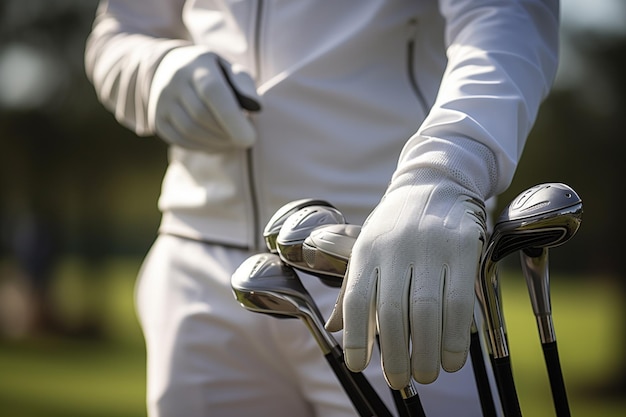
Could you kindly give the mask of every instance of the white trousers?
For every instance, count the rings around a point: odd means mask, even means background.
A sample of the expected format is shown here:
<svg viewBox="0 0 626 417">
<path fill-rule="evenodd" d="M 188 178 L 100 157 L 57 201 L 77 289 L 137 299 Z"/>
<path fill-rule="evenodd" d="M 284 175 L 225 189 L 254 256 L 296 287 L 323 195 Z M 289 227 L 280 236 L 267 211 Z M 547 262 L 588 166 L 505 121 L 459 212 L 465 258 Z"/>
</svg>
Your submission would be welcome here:
<svg viewBox="0 0 626 417">
<path fill-rule="evenodd" d="M 136 304 L 147 347 L 147 400 L 149 417 L 238 417 L 245 416 L 268 417 L 353 417 L 357 414 L 304 323 L 296 319 L 281 319 L 245 310 L 235 301 L 230 284 L 231 274 L 252 253 L 168 236 L 160 236 L 151 249 L 142 267 L 136 289 Z M 427 417 L 480 416 L 481 412 L 470 360 L 460 372 L 451 373 L 442 372 L 436 383 L 417 386 Z M 300 276 L 326 318 L 333 307 L 339 290 L 327 286 L 310 276 Z M 377 351 L 365 373 L 393 413 L 397 413 L 384 380 Z M 341 343 L 341 333 L 334 335 Z"/>
</svg>

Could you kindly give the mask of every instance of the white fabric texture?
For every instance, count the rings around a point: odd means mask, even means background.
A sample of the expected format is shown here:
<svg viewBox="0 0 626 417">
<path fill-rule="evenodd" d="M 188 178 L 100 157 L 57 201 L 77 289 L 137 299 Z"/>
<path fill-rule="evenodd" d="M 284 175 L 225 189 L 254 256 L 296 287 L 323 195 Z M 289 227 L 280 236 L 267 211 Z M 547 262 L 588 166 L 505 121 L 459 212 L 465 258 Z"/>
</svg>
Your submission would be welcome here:
<svg viewBox="0 0 626 417">
<path fill-rule="evenodd" d="M 148 347 L 148 408 L 150 417 L 204 417 L 208 416 L 231 417 L 249 416 L 270 417 L 356 417 L 356 413 L 304 324 L 298 319 L 279 319 L 245 310 L 236 301 L 230 290 L 230 275 L 250 253 L 165 235 L 158 238 L 142 268 L 136 291 L 137 309 Z M 435 383 L 417 386 L 428 417 L 448 417 L 454 415 L 480 417 L 481 413 L 471 367 L 467 366 L 457 373 L 443 373 Z M 329 315 L 337 295 L 337 289 L 321 284 L 317 278 L 302 274 L 301 278 L 325 317 Z M 364 373 L 393 413 L 397 415 L 378 361 L 373 362 Z"/>
</svg>

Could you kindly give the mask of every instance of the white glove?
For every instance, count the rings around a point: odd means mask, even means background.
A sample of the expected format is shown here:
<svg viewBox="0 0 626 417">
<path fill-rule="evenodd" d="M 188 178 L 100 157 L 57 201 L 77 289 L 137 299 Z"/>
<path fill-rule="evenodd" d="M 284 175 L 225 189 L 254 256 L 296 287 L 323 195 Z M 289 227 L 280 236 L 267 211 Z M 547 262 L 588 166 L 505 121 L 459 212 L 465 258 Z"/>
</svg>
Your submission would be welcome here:
<svg viewBox="0 0 626 417">
<path fill-rule="evenodd" d="M 256 133 L 247 115 L 246 111 L 258 111 L 260 98 L 256 92 L 255 85 L 250 75 L 232 66 L 220 57 L 201 46 L 187 46 L 174 49 L 165 56 L 157 68 L 151 86 L 148 107 L 148 118 L 149 128 L 168 143 L 191 149 L 213 152 L 236 148 L 247 148 L 253 145 L 256 139 Z"/>
<path fill-rule="evenodd" d="M 456 169 L 452 160 L 448 166 L 437 161 L 429 161 L 433 154 L 449 156 L 452 152 L 428 151 L 399 167 L 384 197 L 366 221 L 355 243 L 346 275 L 336 306 L 327 323 L 328 330 L 337 331 L 344 327 L 344 350 L 347 366 L 354 372 L 362 371 L 369 363 L 377 328 L 380 337 L 382 365 L 386 380 L 392 388 L 400 389 L 408 385 L 411 377 L 421 383 L 432 383 L 438 376 L 441 367 L 450 372 L 459 370 L 465 363 L 469 347 L 474 301 L 474 285 L 486 236 L 486 215 L 481 190 Z M 460 153 L 470 154 L 475 170 L 488 171 L 472 153 L 464 149 Z M 430 147 L 437 149 L 441 142 Z M 483 155 L 491 155 L 488 149 Z"/>
</svg>

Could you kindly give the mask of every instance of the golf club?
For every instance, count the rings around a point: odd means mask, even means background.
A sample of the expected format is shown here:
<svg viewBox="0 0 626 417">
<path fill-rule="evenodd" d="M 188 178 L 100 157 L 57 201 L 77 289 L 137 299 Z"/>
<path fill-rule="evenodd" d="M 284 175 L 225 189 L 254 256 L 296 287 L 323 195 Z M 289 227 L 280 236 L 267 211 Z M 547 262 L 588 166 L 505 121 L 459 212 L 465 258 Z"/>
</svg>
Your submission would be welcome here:
<svg viewBox="0 0 626 417">
<path fill-rule="evenodd" d="M 524 248 L 520 253 L 522 269 L 526 280 L 533 310 L 536 320 L 546 366 L 548 373 L 556 415 L 560 417 L 567 417 L 571 416 L 557 346 L 556 335 L 552 318 L 550 294 L 549 263 L 549 246 Z M 525 197 L 536 200 L 535 204 L 551 204 L 552 210 L 550 216 L 554 216 L 553 222 L 560 224 L 564 231 L 563 237 L 550 247 L 561 245 L 573 237 L 580 225 L 582 214 L 582 200 L 570 187 L 564 184 L 549 184 L 535 187 L 530 196 Z"/>
<path fill-rule="evenodd" d="M 498 261 L 516 251 L 531 248 L 547 248 L 557 246 L 566 242 L 578 228 L 582 212 L 582 202 L 568 186 L 558 183 L 546 183 L 531 188 L 518 195 L 505 209 L 496 222 L 494 229 L 481 263 L 478 292 L 483 301 L 482 305 L 487 324 L 489 340 L 494 362 L 494 370 L 500 391 L 500 395 L 506 416 L 522 416 L 513 378 L 503 315 L 501 309 L 497 269 Z"/>
<path fill-rule="evenodd" d="M 363 374 L 349 371 L 345 364 L 342 349 L 329 332 L 325 330 L 322 316 L 307 290 L 304 287 L 293 269 L 283 264 L 277 254 L 259 254 L 251 257 L 242 263 L 232 276 L 231 285 L 235 297 L 242 307 L 254 312 L 267 314 L 277 317 L 294 317 L 302 320 L 314 337 L 329 364 L 358 412 L 362 416 L 391 416 L 391 414 Z"/>
</svg>

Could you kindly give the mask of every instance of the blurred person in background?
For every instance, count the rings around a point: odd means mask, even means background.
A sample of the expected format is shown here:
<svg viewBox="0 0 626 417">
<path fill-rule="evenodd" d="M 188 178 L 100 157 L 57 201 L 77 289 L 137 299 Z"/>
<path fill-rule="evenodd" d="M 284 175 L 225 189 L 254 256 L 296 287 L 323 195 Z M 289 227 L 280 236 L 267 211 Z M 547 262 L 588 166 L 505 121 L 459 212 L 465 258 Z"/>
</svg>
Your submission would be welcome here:
<svg viewBox="0 0 626 417">
<path fill-rule="evenodd" d="M 481 415 L 471 369 L 466 363 L 474 302 L 474 282 L 486 233 L 486 201 L 507 190 L 541 103 L 550 90 L 556 72 L 559 23 L 558 1 L 415 0 L 295 1 L 101 0 L 85 52 L 86 71 L 101 101 L 122 124 L 141 136 L 156 136 L 169 144 L 169 163 L 158 204 L 163 218 L 157 238 L 144 262 L 136 287 L 136 306 L 146 341 L 148 358 L 147 392 L 149 416 L 351 416 L 354 410 L 305 327 L 300 322 L 282 321 L 243 310 L 231 295 L 230 275 L 246 258 L 265 249 L 261 231 L 271 215 L 285 203 L 302 198 L 325 199 L 340 209 L 350 223 L 365 224 L 357 241 L 338 303 L 338 291 L 308 278 L 305 283 L 335 332 L 342 329 L 346 361 L 351 370 L 364 370 L 386 401 L 390 399 L 386 385 L 399 389 L 415 378 L 428 416 Z M 372 360 L 376 319 L 381 341 L 382 361 Z"/>
</svg>

